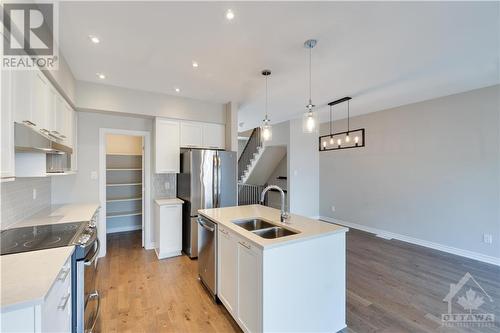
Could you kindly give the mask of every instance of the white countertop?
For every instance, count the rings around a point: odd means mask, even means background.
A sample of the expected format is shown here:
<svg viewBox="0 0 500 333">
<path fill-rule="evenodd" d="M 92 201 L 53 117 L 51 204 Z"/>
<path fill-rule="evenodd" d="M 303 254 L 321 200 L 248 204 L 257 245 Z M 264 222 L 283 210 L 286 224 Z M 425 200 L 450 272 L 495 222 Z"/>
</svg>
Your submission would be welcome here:
<svg viewBox="0 0 500 333">
<path fill-rule="evenodd" d="M 87 204 L 75 204 L 53 205 L 25 219 L 8 226 L 7 229 L 23 227 L 63 223 L 67 223 L 85 221 L 89 221 L 95 212 L 99 207 L 99 203 L 91 203 Z"/>
<path fill-rule="evenodd" d="M 176 205 L 183 204 L 184 202 L 183 200 L 176 198 L 168 198 L 164 199 L 160 198 L 155 200 L 156 204 L 161 205 L 159 206 L 166 205 Z"/>
<path fill-rule="evenodd" d="M 43 302 L 46 296 L 56 279 L 63 265 L 73 252 L 75 246 L 62 247 L 0 256 L 1 278 L 1 286 L 0 307 L 3 311 L 25 306 L 33 305 Z"/>
<path fill-rule="evenodd" d="M 260 205 L 249 205 L 247 206 L 239 206 L 199 210 L 198 213 L 220 225 L 222 225 L 250 241 L 263 249 L 266 249 L 287 244 L 293 242 L 303 241 L 318 237 L 320 237 L 334 233 L 347 232 L 348 228 L 341 226 L 305 217 L 299 215 L 291 214 L 287 224 L 280 223 L 280 211 L 276 209 Z M 300 233 L 288 236 L 274 239 L 265 239 L 232 223 L 233 221 L 258 218 L 274 224 Z"/>
</svg>

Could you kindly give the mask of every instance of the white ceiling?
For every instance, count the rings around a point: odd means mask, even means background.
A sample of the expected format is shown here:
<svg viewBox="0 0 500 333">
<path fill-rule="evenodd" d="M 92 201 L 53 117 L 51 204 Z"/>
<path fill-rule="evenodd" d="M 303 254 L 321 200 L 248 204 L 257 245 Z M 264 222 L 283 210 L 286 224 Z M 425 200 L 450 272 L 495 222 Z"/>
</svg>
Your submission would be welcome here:
<svg viewBox="0 0 500 333">
<path fill-rule="evenodd" d="M 499 72 L 499 2 L 425 2 L 415 3 L 393 2 L 376 3 L 316 2 L 189 3 L 169 2 L 62 2 L 60 8 L 60 38 L 61 48 L 77 80 L 91 81 L 124 87 L 175 95 L 174 87 L 182 88 L 178 95 L 204 100 L 220 102 L 235 101 L 240 103 L 239 121 L 244 123 L 243 130 L 258 125 L 263 117 L 264 81 L 259 72 L 266 67 L 273 71 L 270 81 L 270 116 L 274 123 L 296 117 L 303 112 L 307 99 L 307 53 L 302 43 L 311 37 L 319 40 L 313 52 L 313 101 L 319 108 L 324 118 L 328 115 L 326 103 L 347 95 L 352 96 L 351 113 L 356 115 L 500 83 Z M 230 7 L 236 15 L 234 21 L 226 21 L 224 13 Z M 89 33 L 99 36 L 101 43 L 94 46 L 88 39 Z M 107 77 L 104 82 L 97 79 L 96 72 L 104 72 Z M 192 60 L 198 61 L 200 66 L 196 70 L 191 67 Z"/>
</svg>

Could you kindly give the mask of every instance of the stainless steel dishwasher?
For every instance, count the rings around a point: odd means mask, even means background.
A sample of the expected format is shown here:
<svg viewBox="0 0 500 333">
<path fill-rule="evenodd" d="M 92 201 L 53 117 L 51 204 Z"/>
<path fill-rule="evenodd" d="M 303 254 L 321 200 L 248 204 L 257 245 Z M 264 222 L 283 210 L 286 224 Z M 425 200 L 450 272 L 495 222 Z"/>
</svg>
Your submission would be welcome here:
<svg viewBox="0 0 500 333">
<path fill-rule="evenodd" d="M 217 277 L 217 253 L 217 224 L 201 216 L 197 219 L 198 223 L 198 273 L 201 281 L 205 286 L 213 297 L 216 299 L 217 291 L 216 285 Z"/>
</svg>

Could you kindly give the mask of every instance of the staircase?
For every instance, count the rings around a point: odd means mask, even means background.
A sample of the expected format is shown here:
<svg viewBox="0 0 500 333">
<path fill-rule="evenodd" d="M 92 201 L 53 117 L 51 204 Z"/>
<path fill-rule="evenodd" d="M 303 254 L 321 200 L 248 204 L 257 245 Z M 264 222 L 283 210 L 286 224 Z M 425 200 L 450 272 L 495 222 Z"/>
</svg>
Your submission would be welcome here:
<svg viewBox="0 0 500 333">
<path fill-rule="evenodd" d="M 286 153 L 286 147 L 282 146 L 270 146 L 262 144 L 261 136 L 261 132 L 260 128 L 255 128 L 252 132 L 250 137 L 238 161 L 238 181 L 243 184 L 264 185 Z"/>
</svg>

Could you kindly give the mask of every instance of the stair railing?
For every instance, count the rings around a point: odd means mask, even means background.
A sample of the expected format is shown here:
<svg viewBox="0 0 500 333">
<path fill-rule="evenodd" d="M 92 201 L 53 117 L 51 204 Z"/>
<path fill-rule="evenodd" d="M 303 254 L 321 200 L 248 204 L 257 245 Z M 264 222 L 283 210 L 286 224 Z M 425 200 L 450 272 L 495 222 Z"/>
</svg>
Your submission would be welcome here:
<svg viewBox="0 0 500 333">
<path fill-rule="evenodd" d="M 260 127 L 258 127 L 253 129 L 249 139 L 246 144 L 238 160 L 238 180 L 241 180 L 244 173 L 251 161 L 254 156 L 254 154 L 258 152 L 258 148 L 262 146 L 261 139 L 261 131 Z"/>
<path fill-rule="evenodd" d="M 244 205 L 260 204 L 260 197 L 262 192 L 267 185 L 257 185 L 238 183 L 238 206 Z M 265 199 L 265 203 L 267 206 L 267 195 Z"/>
</svg>

